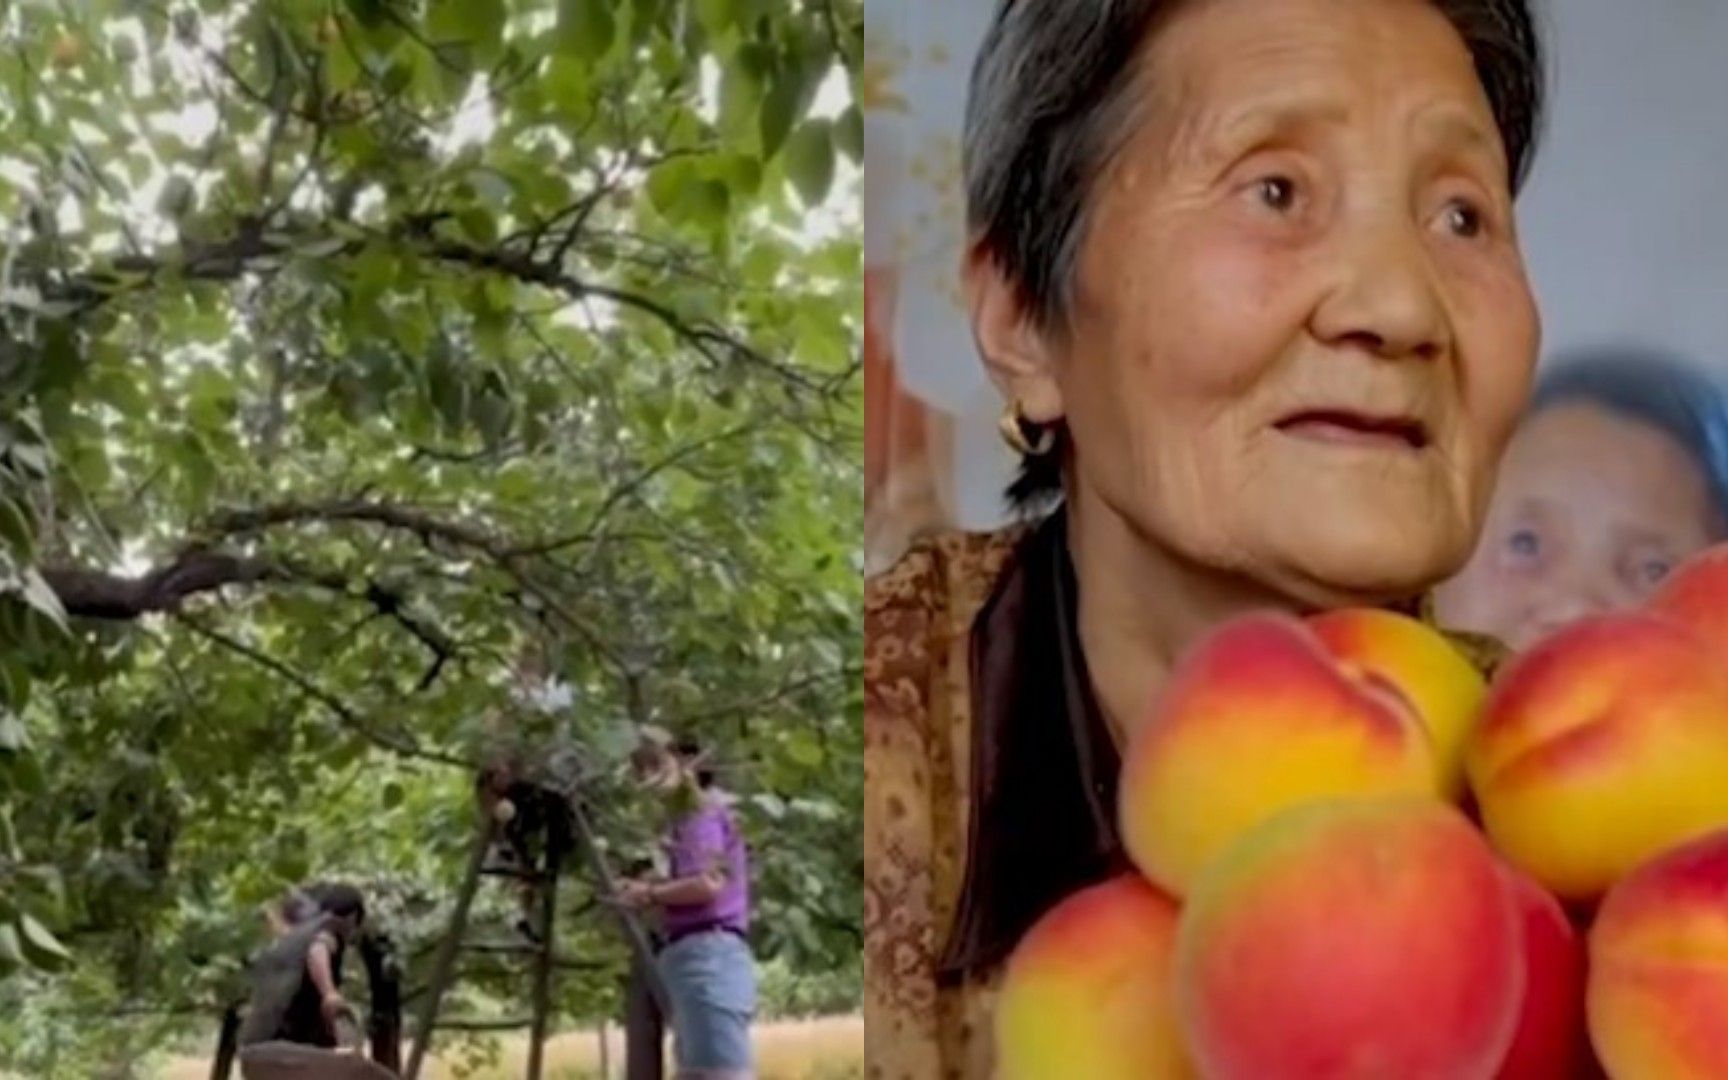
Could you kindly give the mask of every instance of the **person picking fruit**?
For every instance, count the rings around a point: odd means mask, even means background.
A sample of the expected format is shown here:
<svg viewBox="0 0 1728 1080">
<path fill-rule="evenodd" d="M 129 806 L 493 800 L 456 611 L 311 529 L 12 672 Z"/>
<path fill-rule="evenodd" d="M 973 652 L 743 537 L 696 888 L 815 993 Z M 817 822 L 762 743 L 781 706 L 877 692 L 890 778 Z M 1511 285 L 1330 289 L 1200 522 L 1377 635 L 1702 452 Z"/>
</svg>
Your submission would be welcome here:
<svg viewBox="0 0 1728 1080">
<path fill-rule="evenodd" d="M 748 942 L 750 906 L 748 849 L 725 794 L 715 786 L 715 772 L 705 750 L 691 738 L 666 743 L 647 739 L 632 756 L 632 765 L 641 786 L 668 798 L 673 820 L 663 840 L 669 870 L 665 876 L 628 878 L 619 883 L 616 901 L 629 909 L 657 911 L 664 942 L 656 962 L 669 997 L 679 1080 L 748 1080 L 755 1075 L 750 1034 L 756 1006 L 754 963 Z"/>
</svg>

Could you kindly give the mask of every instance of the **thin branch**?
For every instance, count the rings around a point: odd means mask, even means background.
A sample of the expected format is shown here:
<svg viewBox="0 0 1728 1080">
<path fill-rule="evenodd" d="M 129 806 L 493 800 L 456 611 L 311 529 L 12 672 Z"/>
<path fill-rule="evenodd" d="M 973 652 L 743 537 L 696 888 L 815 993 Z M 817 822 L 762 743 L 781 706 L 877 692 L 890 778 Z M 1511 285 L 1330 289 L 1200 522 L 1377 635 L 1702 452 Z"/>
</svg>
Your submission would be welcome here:
<svg viewBox="0 0 1728 1080">
<path fill-rule="evenodd" d="M 840 668 L 814 674 L 785 683 L 774 692 L 757 698 L 733 703 L 716 708 L 682 716 L 670 722 L 672 726 L 679 727 L 725 717 L 733 714 L 755 712 L 767 706 L 810 688 L 839 679 L 857 677 L 862 669 L 852 665 L 845 665 Z"/>
<path fill-rule="evenodd" d="M 443 520 L 417 507 L 385 502 L 353 500 L 321 503 L 290 502 L 249 510 L 234 510 L 217 514 L 208 526 L 218 534 L 236 535 L 256 532 L 275 525 L 311 521 L 336 522 L 368 522 L 416 533 L 429 545 L 436 540 L 479 551 L 496 559 L 506 556 L 509 548 L 495 537 L 473 526 Z"/>
<path fill-rule="evenodd" d="M 424 748 L 410 738 L 379 731 L 338 698 L 286 664 L 183 613 L 173 616 L 197 634 L 264 667 L 290 683 L 332 713 L 341 724 L 376 746 L 403 755 L 441 763 L 470 770 L 474 764 L 461 758 Z"/>
<path fill-rule="evenodd" d="M 478 528 L 437 518 L 420 508 L 391 503 L 353 500 L 323 503 L 287 503 L 250 510 L 229 511 L 213 517 L 210 527 L 217 532 L 230 535 L 254 532 L 273 525 L 305 521 L 346 522 L 367 522 L 413 532 L 430 547 L 435 540 L 477 551 L 489 557 L 516 582 L 519 587 L 576 634 L 599 655 L 621 671 L 629 666 L 588 621 L 575 614 L 534 577 L 512 545 Z"/>
<path fill-rule="evenodd" d="M 510 548 L 509 554 L 517 556 L 544 555 L 594 539 L 613 509 L 626 498 L 641 488 L 656 475 L 703 450 L 720 443 L 741 437 L 757 430 L 756 424 L 742 424 L 710 436 L 682 445 L 645 467 L 628 479 L 614 487 L 581 530 L 564 536 Z"/>
</svg>

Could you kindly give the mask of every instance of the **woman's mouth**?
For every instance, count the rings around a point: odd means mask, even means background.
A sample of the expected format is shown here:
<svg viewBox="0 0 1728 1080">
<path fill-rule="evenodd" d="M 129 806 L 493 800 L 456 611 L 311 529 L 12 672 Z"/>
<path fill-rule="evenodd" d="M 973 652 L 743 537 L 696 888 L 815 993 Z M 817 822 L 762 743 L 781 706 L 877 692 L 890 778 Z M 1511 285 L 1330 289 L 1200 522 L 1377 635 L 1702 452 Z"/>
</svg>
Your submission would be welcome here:
<svg viewBox="0 0 1728 1080">
<path fill-rule="evenodd" d="M 1312 441 L 1341 445 L 1407 450 L 1423 450 L 1430 442 L 1427 426 L 1415 417 L 1388 414 L 1380 415 L 1341 409 L 1310 409 L 1291 414 L 1275 424 L 1276 429 L 1286 434 Z"/>
</svg>

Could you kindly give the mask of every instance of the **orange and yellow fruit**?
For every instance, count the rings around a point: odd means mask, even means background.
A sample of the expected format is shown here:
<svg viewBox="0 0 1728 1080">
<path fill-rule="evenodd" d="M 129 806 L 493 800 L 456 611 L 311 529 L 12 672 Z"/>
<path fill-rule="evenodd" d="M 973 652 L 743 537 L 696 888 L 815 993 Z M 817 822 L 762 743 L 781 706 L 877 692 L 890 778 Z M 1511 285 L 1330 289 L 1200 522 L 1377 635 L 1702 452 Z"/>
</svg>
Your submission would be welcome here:
<svg viewBox="0 0 1728 1080">
<path fill-rule="evenodd" d="M 1208 870 L 1190 896 L 1177 932 L 1176 997 L 1186 1043 L 1203 1075 L 1214 1080 L 1342 1080 L 1395 1077 L 1492 1077 L 1512 1042 L 1524 993 L 1525 972 L 1520 915 L 1505 875 L 1477 831 L 1459 811 L 1431 799 L 1385 799 L 1322 803 L 1290 811 L 1253 832 Z"/>
<path fill-rule="evenodd" d="M 1438 795 L 1437 769 L 1422 721 L 1404 698 L 1370 674 L 1337 661 L 1312 629 L 1293 617 L 1260 613 L 1232 620 L 1201 642 L 1179 663 L 1150 715 L 1129 743 L 1119 786 L 1119 814 L 1124 844 L 1132 860 L 1149 879 L 1180 898 L 1207 864 L 1250 829 L 1291 808 L 1320 799 L 1398 795 Z"/>
<path fill-rule="evenodd" d="M 1049 911 L 1022 940 L 1009 962 L 996 1007 L 996 1076 L 1002 1080 L 1176 1080 L 1193 1076 L 1175 1024 L 1171 962 L 1177 917 L 1176 903 L 1136 875 L 1125 875 L 1076 893 Z"/>
<path fill-rule="evenodd" d="M 1470 776 L 1488 834 L 1505 857 L 1563 899 L 1585 901 L 1598 897 L 1629 870 L 1666 849 L 1728 823 L 1728 669 L 1691 630 L 1673 621 L 1642 612 L 1593 617 L 1565 628 L 1515 659 L 1498 677 L 1467 758 Z"/>
</svg>

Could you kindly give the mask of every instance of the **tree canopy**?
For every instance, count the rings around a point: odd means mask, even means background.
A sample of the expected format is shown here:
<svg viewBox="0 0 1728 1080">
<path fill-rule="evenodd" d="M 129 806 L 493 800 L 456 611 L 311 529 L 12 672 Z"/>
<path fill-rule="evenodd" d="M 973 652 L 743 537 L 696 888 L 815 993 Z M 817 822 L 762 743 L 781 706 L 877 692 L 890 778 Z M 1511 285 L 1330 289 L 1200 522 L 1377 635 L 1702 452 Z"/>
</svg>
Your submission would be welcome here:
<svg viewBox="0 0 1728 1080">
<path fill-rule="evenodd" d="M 37 1077 L 119 1075 L 153 1049 L 209 1028 L 258 932 L 258 905 L 307 875 L 343 877 L 366 887 L 408 961 L 409 992 L 422 975 L 473 830 L 473 767 L 499 741 L 572 752 L 593 775 L 608 841 L 622 860 L 646 840 L 654 813 L 614 780 L 636 724 L 700 734 L 715 744 L 754 841 L 761 950 L 794 972 L 857 971 L 859 914 L 860 276 L 855 181 L 863 134 L 855 94 L 863 27 L 860 0 L 22 0 L 0 10 L 0 748 L 0 1062 Z M 604 919 L 579 918 L 561 932 L 581 966 L 560 975 L 558 1003 L 570 1019 L 613 1010 L 625 954 Z M 454 1008 L 508 1014 L 528 983 L 499 964 L 473 971 Z M 564 890 L 569 914 L 592 909 L 580 882 Z"/>
</svg>

